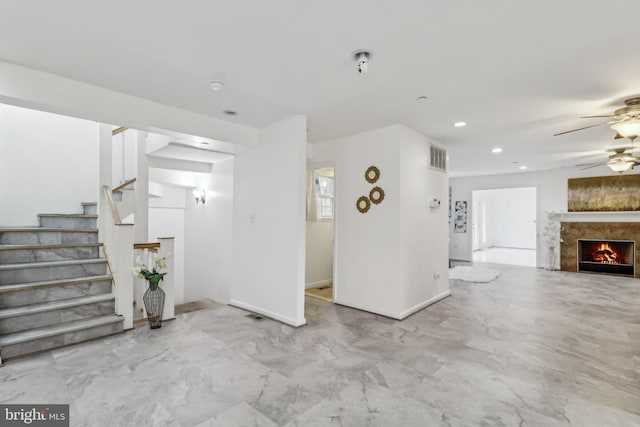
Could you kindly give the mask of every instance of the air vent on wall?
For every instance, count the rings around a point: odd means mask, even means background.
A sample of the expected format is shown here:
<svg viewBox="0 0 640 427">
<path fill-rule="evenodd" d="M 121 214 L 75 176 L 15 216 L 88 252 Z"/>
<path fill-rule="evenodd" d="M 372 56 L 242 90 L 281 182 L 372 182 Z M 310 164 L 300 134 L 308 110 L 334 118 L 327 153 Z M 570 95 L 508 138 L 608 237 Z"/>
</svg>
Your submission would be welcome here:
<svg viewBox="0 0 640 427">
<path fill-rule="evenodd" d="M 431 168 L 443 171 L 446 171 L 446 150 L 430 144 L 430 159 L 429 164 Z"/>
</svg>

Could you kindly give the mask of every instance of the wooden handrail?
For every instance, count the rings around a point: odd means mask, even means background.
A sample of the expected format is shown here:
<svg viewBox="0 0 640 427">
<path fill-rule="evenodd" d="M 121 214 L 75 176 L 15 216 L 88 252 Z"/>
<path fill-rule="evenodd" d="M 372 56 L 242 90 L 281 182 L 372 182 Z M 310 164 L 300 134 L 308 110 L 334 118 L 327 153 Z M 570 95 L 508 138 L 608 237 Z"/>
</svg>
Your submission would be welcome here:
<svg viewBox="0 0 640 427">
<path fill-rule="evenodd" d="M 114 136 L 126 131 L 129 128 L 124 127 L 120 127 L 118 128 L 113 130 L 112 132 L 112 136 Z"/>
<path fill-rule="evenodd" d="M 137 178 L 134 177 L 134 178 L 128 180 L 121 184 L 117 186 L 112 189 L 112 193 L 114 193 L 122 190 L 126 187 L 136 182 Z"/>
<path fill-rule="evenodd" d="M 119 214 L 116 206 L 113 200 L 112 196 L 112 192 L 107 185 L 103 185 L 103 191 L 104 191 L 108 202 L 114 219 L 114 223 L 117 225 L 121 225 L 122 221 Z"/>
<path fill-rule="evenodd" d="M 157 252 L 160 247 L 160 242 L 155 242 L 157 243 L 134 243 L 133 248 L 136 249 L 146 249 L 152 252 Z"/>
</svg>

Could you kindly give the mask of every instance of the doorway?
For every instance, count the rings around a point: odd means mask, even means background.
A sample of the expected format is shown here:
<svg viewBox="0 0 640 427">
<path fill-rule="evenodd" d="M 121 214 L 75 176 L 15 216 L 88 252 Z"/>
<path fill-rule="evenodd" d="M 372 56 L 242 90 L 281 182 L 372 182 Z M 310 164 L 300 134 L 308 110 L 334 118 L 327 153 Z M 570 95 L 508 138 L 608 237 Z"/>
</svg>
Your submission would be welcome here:
<svg viewBox="0 0 640 427">
<path fill-rule="evenodd" d="M 482 262 L 536 267 L 536 243 L 537 187 L 520 187 L 505 189 L 478 190 L 472 191 L 472 258 L 474 262 Z"/>
<path fill-rule="evenodd" d="M 334 301 L 333 273 L 334 269 L 334 235 L 335 193 L 335 172 L 334 167 L 311 168 L 307 172 L 307 203 L 306 236 L 305 285 L 305 295 L 330 302 Z"/>
</svg>

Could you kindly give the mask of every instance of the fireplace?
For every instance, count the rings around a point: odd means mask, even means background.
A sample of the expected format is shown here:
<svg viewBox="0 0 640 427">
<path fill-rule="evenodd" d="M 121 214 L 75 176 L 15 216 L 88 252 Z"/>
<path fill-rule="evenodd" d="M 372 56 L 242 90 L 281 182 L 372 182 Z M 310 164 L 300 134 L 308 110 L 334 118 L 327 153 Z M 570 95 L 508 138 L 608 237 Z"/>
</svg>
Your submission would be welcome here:
<svg viewBox="0 0 640 427">
<path fill-rule="evenodd" d="M 589 272 L 627 275 L 633 277 L 635 276 L 635 241 L 617 240 L 578 239 L 577 246 L 578 272 Z"/>
</svg>

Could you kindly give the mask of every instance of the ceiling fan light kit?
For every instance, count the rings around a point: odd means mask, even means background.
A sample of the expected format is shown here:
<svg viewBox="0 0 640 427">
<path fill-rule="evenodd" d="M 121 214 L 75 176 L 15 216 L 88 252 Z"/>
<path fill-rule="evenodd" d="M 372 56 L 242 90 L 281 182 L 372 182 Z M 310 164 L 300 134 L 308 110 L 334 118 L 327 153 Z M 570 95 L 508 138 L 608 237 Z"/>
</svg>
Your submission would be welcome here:
<svg viewBox="0 0 640 427">
<path fill-rule="evenodd" d="M 640 135 L 640 119 L 635 118 L 633 119 L 627 120 L 613 124 L 611 128 L 616 131 L 619 135 L 623 137 L 628 138 L 632 141 Z"/>
<path fill-rule="evenodd" d="M 556 136 L 603 125 L 611 125 L 611 129 L 617 132 L 614 139 L 628 138 L 632 141 L 640 135 L 640 97 L 634 97 L 624 100 L 626 106 L 615 110 L 612 115 L 604 115 L 586 116 L 581 118 L 587 118 L 608 117 L 612 119 L 608 121 L 575 129 L 558 133 L 553 136 Z"/>
<path fill-rule="evenodd" d="M 634 167 L 635 163 L 634 161 L 614 161 L 616 162 L 608 163 L 608 165 L 612 170 L 616 172 L 621 173 L 630 169 Z"/>
</svg>

